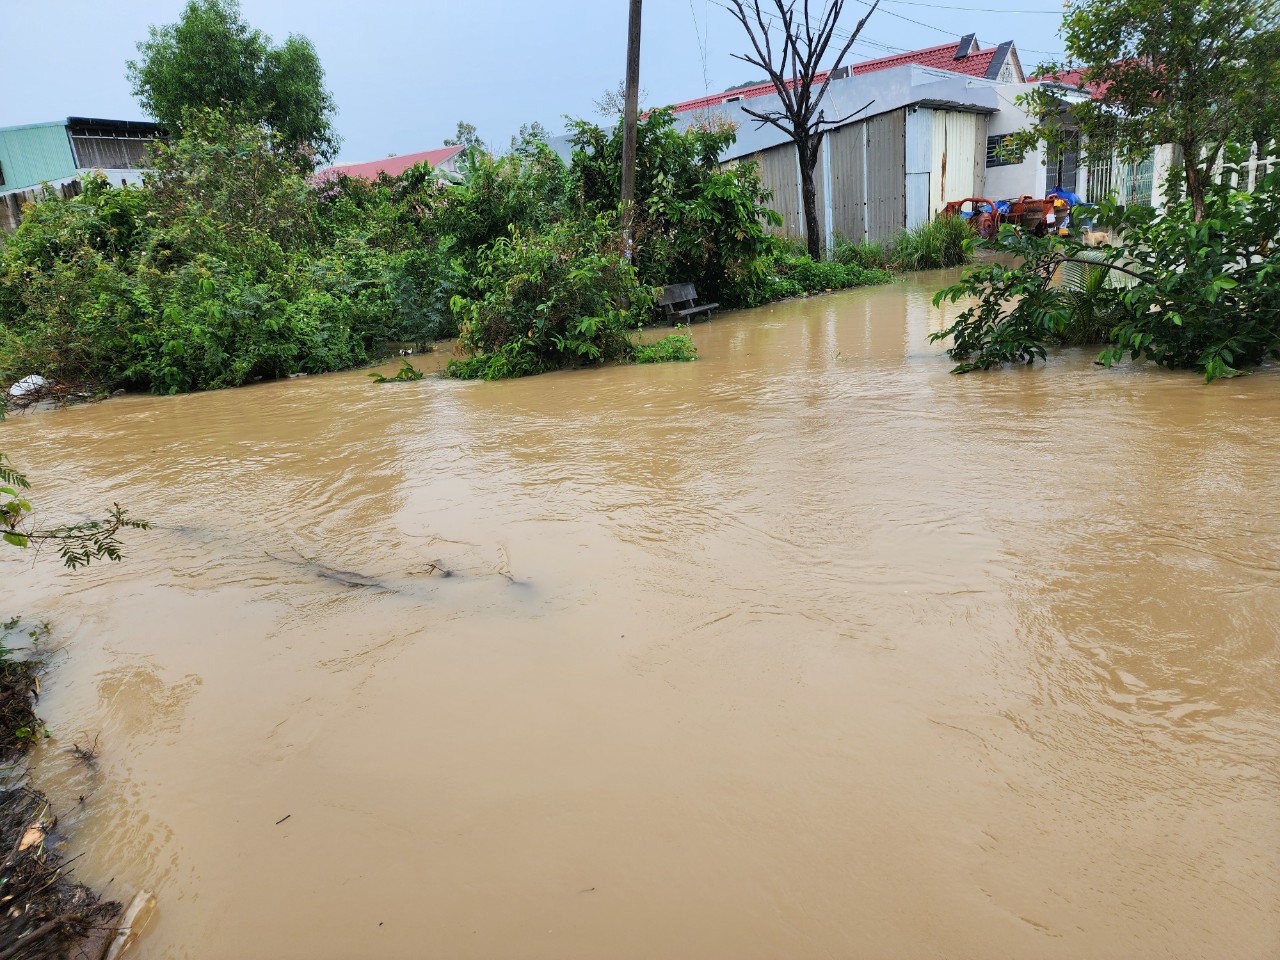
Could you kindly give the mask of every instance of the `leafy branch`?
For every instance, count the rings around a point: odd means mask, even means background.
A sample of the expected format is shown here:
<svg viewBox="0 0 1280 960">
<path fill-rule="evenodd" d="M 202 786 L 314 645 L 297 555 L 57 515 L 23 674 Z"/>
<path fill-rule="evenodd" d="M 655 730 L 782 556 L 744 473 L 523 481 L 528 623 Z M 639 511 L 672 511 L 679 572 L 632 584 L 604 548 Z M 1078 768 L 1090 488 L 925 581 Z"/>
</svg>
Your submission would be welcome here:
<svg viewBox="0 0 1280 960">
<path fill-rule="evenodd" d="M 119 561 L 123 556 L 120 534 L 127 529 L 149 529 L 149 522 L 131 517 L 119 504 L 114 504 L 104 518 L 44 529 L 30 527 L 28 520 L 33 508 L 23 493 L 30 488 L 30 481 L 0 452 L 0 539 L 14 547 L 25 548 L 47 544 L 55 545 L 64 564 L 71 569 L 86 566 L 95 560 Z"/>
</svg>

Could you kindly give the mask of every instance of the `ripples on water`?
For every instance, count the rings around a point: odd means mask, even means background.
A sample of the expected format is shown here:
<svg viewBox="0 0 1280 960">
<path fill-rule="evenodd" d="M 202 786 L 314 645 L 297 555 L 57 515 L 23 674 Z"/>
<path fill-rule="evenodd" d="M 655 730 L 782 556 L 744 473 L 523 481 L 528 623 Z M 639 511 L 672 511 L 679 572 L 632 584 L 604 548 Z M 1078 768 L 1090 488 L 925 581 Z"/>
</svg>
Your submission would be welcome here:
<svg viewBox="0 0 1280 960">
<path fill-rule="evenodd" d="M 1280 382 L 1274 369 L 1215 387 L 1157 369 L 1097 370 L 1084 352 L 1062 352 L 1044 368 L 957 377 L 926 334 L 945 322 L 928 301 L 940 274 L 900 284 L 725 316 L 695 328 L 698 363 L 569 373 L 504 384 L 418 383 L 372 386 L 360 372 L 181 398 L 134 397 L 6 422 L 4 449 L 32 471 L 41 507 L 61 516 L 119 499 L 158 525 L 130 539 L 129 561 L 74 574 L 4 556 L 12 608 L 51 621 L 64 648 L 41 705 L 56 733 L 38 765 L 43 785 L 61 797 L 87 796 L 64 816 L 82 874 L 120 896 L 153 888 L 160 906 L 138 953 L 145 958 L 386 956 L 497 957 L 794 956 L 1052 958 L 1280 956 L 1280 778 L 1276 623 L 1280 622 Z M 64 751 L 97 735 L 102 756 L 90 770 Z"/>
</svg>

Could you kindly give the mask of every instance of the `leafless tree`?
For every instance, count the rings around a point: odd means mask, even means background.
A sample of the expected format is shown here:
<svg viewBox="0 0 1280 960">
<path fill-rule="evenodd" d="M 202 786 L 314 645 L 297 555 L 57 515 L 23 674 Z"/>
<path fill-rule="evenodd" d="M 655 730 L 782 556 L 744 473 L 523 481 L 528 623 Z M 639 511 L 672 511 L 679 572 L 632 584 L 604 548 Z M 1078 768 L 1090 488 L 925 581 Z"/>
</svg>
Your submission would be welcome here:
<svg viewBox="0 0 1280 960">
<path fill-rule="evenodd" d="M 845 123 L 868 108 L 870 103 L 844 117 L 828 120 L 821 106 L 834 72 L 838 70 L 880 0 L 875 1 L 849 34 L 837 36 L 837 28 L 847 0 L 824 0 L 817 18 L 811 15 L 810 0 L 729 0 L 729 10 L 746 31 L 755 52 L 735 57 L 766 71 L 781 101 L 780 109 L 757 111 L 742 105 L 743 112 L 757 120 L 760 126 L 772 125 L 787 135 L 796 146 L 799 162 L 808 254 L 818 260 L 821 255 L 814 174 L 823 140 L 829 128 Z M 816 83 L 822 62 L 832 49 L 839 49 L 820 85 Z M 833 48 L 833 42 L 843 41 L 843 46 Z"/>
</svg>

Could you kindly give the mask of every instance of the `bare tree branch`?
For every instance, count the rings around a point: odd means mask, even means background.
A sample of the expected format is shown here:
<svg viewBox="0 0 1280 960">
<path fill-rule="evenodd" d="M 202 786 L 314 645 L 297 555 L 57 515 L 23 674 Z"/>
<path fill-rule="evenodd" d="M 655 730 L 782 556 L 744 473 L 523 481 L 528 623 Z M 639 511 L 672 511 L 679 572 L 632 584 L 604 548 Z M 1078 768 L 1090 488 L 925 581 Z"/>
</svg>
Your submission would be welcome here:
<svg viewBox="0 0 1280 960">
<path fill-rule="evenodd" d="M 841 119 L 827 121 L 821 113 L 817 122 L 822 125 L 838 126 L 846 123 L 865 111 L 876 101 L 873 99 L 861 107 Z"/>
<path fill-rule="evenodd" d="M 873 0 L 866 14 L 858 22 L 829 66 L 820 86 L 815 84 L 823 62 L 830 50 L 847 0 L 825 0 L 815 23 L 811 0 L 805 0 L 798 6 L 801 22 L 797 22 L 797 0 L 728 0 L 726 8 L 746 32 L 755 56 L 735 54 L 736 58 L 766 71 L 782 106 L 781 110 L 757 111 L 741 106 L 742 111 L 757 121 L 759 129 L 771 124 L 795 143 L 799 161 L 806 234 L 810 254 L 816 258 L 820 255 L 814 174 L 826 129 L 845 123 L 867 110 L 873 101 L 840 120 L 827 120 L 821 108 L 834 72 L 838 70 L 881 0 Z M 781 25 L 782 39 L 776 50 L 768 17 Z M 764 9 L 771 5 L 777 13 Z"/>
</svg>

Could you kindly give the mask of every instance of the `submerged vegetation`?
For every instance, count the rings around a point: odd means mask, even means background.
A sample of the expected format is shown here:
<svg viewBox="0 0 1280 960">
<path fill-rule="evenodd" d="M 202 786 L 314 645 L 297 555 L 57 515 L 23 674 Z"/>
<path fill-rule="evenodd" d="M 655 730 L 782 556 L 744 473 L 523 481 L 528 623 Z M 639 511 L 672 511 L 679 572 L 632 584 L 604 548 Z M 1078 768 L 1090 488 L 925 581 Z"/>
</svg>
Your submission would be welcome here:
<svg viewBox="0 0 1280 960">
<path fill-rule="evenodd" d="M 966 220 L 956 216 L 939 216 L 915 227 L 903 230 L 885 242 L 857 241 L 837 237 L 831 257 L 837 263 L 871 269 L 911 271 L 946 268 L 964 265 L 972 260 L 971 252 L 976 236 Z"/>
</svg>

